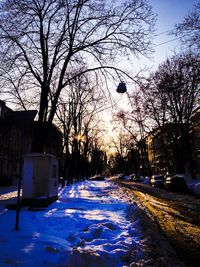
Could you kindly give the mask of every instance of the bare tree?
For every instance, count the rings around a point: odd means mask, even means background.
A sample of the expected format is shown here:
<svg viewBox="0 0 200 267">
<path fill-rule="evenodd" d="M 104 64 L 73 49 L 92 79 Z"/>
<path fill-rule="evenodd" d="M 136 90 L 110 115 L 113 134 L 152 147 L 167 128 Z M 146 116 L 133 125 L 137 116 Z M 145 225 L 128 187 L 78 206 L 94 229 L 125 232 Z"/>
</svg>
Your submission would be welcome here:
<svg viewBox="0 0 200 267">
<path fill-rule="evenodd" d="M 137 165 L 142 167 L 141 168 L 140 173 L 142 175 L 146 175 L 146 174 L 150 175 L 150 169 L 147 154 L 147 152 L 145 140 L 146 134 L 150 131 L 149 128 L 149 114 L 147 114 L 145 108 L 144 104 L 145 99 L 143 96 L 143 92 L 140 87 L 139 89 L 134 91 L 131 95 L 127 93 L 129 101 L 129 103 L 131 107 L 130 111 L 122 111 L 122 110 L 117 113 L 115 117 L 116 117 L 117 122 L 120 122 L 126 132 L 129 133 L 130 137 L 129 143 L 132 145 L 130 149 L 133 150 L 133 147 L 137 152 L 138 156 L 137 157 Z"/>
<path fill-rule="evenodd" d="M 133 53 L 137 55 L 144 54 L 150 50 L 150 41 L 149 37 L 153 30 L 153 25 L 155 20 L 151 9 L 146 0 L 108 1 L 104 0 L 100 1 L 88 0 L 5 0 L 0 3 L 1 7 L 0 20 L 0 32 L 1 76 L 2 78 L 13 73 L 14 69 L 20 70 L 19 75 L 19 80 L 21 77 L 20 72 L 27 74 L 22 78 L 30 84 L 31 83 L 33 88 L 39 88 L 38 100 L 39 108 L 39 123 L 47 122 L 52 123 L 56 110 L 59 97 L 62 91 L 71 83 L 73 79 L 80 75 L 90 71 L 95 71 L 98 75 L 111 73 L 112 70 L 119 71 L 114 64 L 117 58 Z"/>
<path fill-rule="evenodd" d="M 111 142 L 112 148 L 114 148 L 116 152 L 110 159 L 111 162 L 112 160 L 112 169 L 113 167 L 115 171 L 121 173 L 126 173 L 128 171 L 126 167 L 127 156 L 131 146 L 131 141 L 130 134 L 127 134 L 124 129 L 121 129 L 116 136 L 113 137 Z"/>
<path fill-rule="evenodd" d="M 182 156 L 177 156 L 178 167 L 177 171 L 185 172 L 184 167 L 186 163 L 186 159 L 190 161 L 191 174 L 194 178 L 194 172 L 192 158 L 192 153 L 190 145 L 190 128 L 192 112 L 199 105 L 200 87 L 200 61 L 195 55 L 189 54 L 183 55 L 176 55 L 159 66 L 159 70 L 153 74 L 144 88 L 146 93 L 147 101 L 147 109 L 157 123 L 157 127 L 163 128 L 168 122 L 174 125 L 173 129 L 175 135 L 174 144 L 178 154 Z M 163 149 L 165 144 L 163 143 Z"/>
<path fill-rule="evenodd" d="M 193 109 L 198 106 L 199 95 L 200 91 L 199 84 L 199 63 L 200 65 L 199 59 L 195 56 L 191 54 L 187 54 L 185 55 L 181 55 L 175 56 L 168 60 L 164 63 L 160 65 L 159 69 L 155 77 L 157 80 L 157 89 L 162 92 L 165 96 L 165 104 L 168 110 L 168 114 L 173 121 L 181 123 L 181 124 L 189 122 Z"/>
<path fill-rule="evenodd" d="M 102 174 L 105 170 L 106 165 L 107 167 L 107 158 L 106 153 L 102 148 L 101 139 L 97 137 L 93 137 L 91 140 L 90 145 L 90 173 L 91 175 Z"/>
<path fill-rule="evenodd" d="M 68 177 L 69 182 L 74 177 L 87 176 L 89 171 L 89 159 L 90 153 L 89 149 L 90 143 L 93 138 L 91 130 L 92 127 L 96 127 L 94 124 L 94 120 L 97 120 L 97 116 L 100 111 L 105 108 L 105 97 L 102 92 L 99 88 L 100 84 L 96 83 L 97 81 L 93 79 L 93 75 L 87 75 L 78 77 L 70 86 L 70 90 L 67 92 L 67 96 L 63 93 L 60 98 L 56 114 L 58 120 L 57 124 L 59 125 L 63 132 L 63 150 L 65 157 L 63 161 L 63 176 L 64 178 Z"/>
<path fill-rule="evenodd" d="M 175 25 L 175 29 L 173 33 L 176 35 L 181 37 L 182 42 L 184 46 L 186 45 L 193 49 L 198 53 L 199 53 L 200 47 L 200 2 L 198 1 L 196 5 L 194 7 L 193 11 L 190 12 L 183 20 L 183 21 Z"/>
</svg>

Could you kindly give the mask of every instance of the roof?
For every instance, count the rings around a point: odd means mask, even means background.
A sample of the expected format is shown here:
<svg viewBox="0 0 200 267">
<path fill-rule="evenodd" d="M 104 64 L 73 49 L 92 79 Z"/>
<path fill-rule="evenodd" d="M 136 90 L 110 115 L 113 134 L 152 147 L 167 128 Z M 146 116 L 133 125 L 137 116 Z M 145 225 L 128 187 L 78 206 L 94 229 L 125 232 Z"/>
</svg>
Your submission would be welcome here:
<svg viewBox="0 0 200 267">
<path fill-rule="evenodd" d="M 16 122 L 33 122 L 35 117 L 37 113 L 37 110 L 27 110 L 25 111 L 13 111 L 12 115 L 12 119 Z"/>
</svg>

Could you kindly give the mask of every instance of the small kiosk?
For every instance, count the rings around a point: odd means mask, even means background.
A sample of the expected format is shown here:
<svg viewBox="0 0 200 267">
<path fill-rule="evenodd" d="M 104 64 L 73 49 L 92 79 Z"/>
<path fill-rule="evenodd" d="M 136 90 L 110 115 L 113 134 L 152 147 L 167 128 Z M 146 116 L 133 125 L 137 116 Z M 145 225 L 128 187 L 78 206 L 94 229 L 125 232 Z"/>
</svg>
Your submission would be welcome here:
<svg viewBox="0 0 200 267">
<path fill-rule="evenodd" d="M 23 174 L 22 197 L 22 205 L 37 205 L 37 203 L 49 204 L 57 199 L 58 193 L 58 158 L 54 156 L 49 154 L 37 153 L 31 153 L 24 156 Z"/>
</svg>

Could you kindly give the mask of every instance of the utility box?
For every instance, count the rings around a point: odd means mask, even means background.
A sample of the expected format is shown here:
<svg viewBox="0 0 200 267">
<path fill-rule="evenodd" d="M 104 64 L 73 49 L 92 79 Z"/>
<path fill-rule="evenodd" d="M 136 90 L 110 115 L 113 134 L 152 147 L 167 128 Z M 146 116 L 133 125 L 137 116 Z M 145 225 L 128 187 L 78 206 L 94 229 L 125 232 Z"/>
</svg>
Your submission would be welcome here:
<svg viewBox="0 0 200 267">
<path fill-rule="evenodd" d="M 37 199 L 42 199 L 50 203 L 57 199 L 58 193 L 58 158 L 54 156 L 49 154 L 37 153 L 31 153 L 24 156 L 23 174 L 22 197 L 22 203 L 28 205 L 33 203 Z"/>
</svg>

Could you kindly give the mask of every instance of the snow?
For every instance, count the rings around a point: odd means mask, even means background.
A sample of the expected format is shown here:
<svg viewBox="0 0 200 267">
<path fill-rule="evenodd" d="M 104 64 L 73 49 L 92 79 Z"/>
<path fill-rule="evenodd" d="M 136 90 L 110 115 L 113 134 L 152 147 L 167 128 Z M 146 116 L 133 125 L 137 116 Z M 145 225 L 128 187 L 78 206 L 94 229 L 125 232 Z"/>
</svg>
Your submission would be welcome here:
<svg viewBox="0 0 200 267">
<path fill-rule="evenodd" d="M 184 266 L 175 260 L 175 255 L 169 246 L 166 240 L 157 233 L 153 226 L 147 226 L 144 232 L 143 224 L 148 225 L 146 219 L 142 218 L 140 209 L 136 206 L 135 202 L 130 200 L 117 185 L 108 180 L 103 181 L 83 181 L 61 189 L 59 192 L 59 199 L 44 210 L 30 211 L 27 207 L 20 210 L 20 227 L 19 231 L 14 231 L 16 212 L 4 208 L 5 203 L 16 202 L 16 187 L 4 188 L 0 188 L 0 223 L 1 227 L 0 244 L 0 266 L 4 267 L 11 266 L 33 267 L 38 266 L 43 267 L 47 266 L 56 267 L 114 267 L 137 266 Z M 200 179 L 193 181 L 187 181 L 190 187 L 196 194 L 200 194 Z M 152 249 L 157 253 L 156 259 L 152 258 Z M 163 265 L 163 261 L 170 264 Z"/>
<path fill-rule="evenodd" d="M 190 179 L 191 180 L 187 181 L 187 184 L 190 189 L 194 194 L 199 195 L 200 195 L 200 178 L 194 180 Z"/>
<path fill-rule="evenodd" d="M 59 199 L 44 210 L 34 211 L 30 211 L 26 208 L 21 209 L 20 214 L 20 231 L 14 231 L 15 219 L 15 211 L 9 210 L 4 211 L 0 216 L 1 233 L 0 240 L 0 246 L 1 250 L 0 257 L 0 266 L 63 266 L 75 267 L 79 266 L 96 267 L 113 267 L 128 266 L 128 259 L 130 259 L 131 251 L 135 249 L 134 254 L 136 258 L 141 256 L 141 251 L 136 249 L 141 238 L 140 222 L 135 216 L 135 220 L 129 221 L 126 217 L 126 211 L 130 207 L 130 203 L 126 200 L 120 200 L 120 198 L 116 193 L 119 189 L 109 181 L 83 181 L 70 186 L 61 191 L 59 195 Z M 137 209 L 136 205 L 132 207 L 133 211 Z"/>
</svg>

